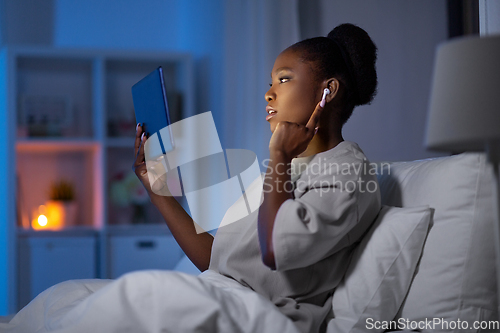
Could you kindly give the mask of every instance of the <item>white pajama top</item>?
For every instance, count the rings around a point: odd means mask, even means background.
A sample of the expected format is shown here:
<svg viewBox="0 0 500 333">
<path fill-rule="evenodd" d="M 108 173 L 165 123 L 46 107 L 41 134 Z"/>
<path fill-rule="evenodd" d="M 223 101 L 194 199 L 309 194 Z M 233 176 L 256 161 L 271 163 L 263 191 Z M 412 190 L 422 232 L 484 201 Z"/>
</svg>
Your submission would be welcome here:
<svg viewBox="0 0 500 333">
<path fill-rule="evenodd" d="M 214 239 L 209 269 L 231 278 L 269 299 L 285 315 L 289 317 L 301 332 L 321 332 L 325 327 L 323 323 L 331 310 L 331 296 L 344 275 L 350 260 L 352 250 L 374 220 L 381 207 L 379 187 L 374 170 L 357 144 L 349 141 L 343 141 L 333 148 L 306 159 L 294 159 L 293 166 L 298 171 L 291 177 L 294 184 L 293 198 L 284 202 L 279 209 L 275 221 L 272 237 L 276 267 L 273 271 L 262 262 L 257 229 L 258 210 L 237 222 L 219 228 Z"/>
</svg>

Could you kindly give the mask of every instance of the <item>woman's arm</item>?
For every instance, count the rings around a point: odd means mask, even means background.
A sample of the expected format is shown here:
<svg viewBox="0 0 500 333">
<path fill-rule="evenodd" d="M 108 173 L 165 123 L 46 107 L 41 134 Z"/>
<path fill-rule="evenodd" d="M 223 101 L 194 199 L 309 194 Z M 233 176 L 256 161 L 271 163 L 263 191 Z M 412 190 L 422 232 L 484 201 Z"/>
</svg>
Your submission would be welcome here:
<svg viewBox="0 0 500 333">
<path fill-rule="evenodd" d="M 200 271 L 204 271 L 208 269 L 210 261 L 212 244 L 214 239 L 212 235 L 206 232 L 198 233 L 195 228 L 195 223 L 173 196 L 160 196 L 153 194 L 151 201 L 157 208 L 163 217 L 172 234 L 183 251 L 193 263 Z"/>
<path fill-rule="evenodd" d="M 213 236 L 206 232 L 197 233 L 195 223 L 173 196 L 164 196 L 156 194 L 152 191 L 147 172 L 144 151 L 144 145 L 147 138 L 141 126 L 137 125 L 136 136 L 134 148 L 136 157 L 133 167 L 137 176 L 146 189 L 152 202 L 160 212 L 175 239 L 181 248 L 188 257 L 200 271 L 205 271 L 209 266 L 213 240 Z"/>
<path fill-rule="evenodd" d="M 287 200 L 293 198 L 292 193 L 290 172 L 289 172 L 291 160 L 306 150 L 307 147 L 316 133 L 320 115 L 323 107 L 318 103 L 308 122 L 305 126 L 296 123 L 284 122 L 278 123 L 269 143 L 270 159 L 264 182 L 264 201 L 259 209 L 258 226 L 258 233 L 262 257 L 264 264 L 274 270 L 276 267 L 272 237 L 275 220 L 278 211 L 281 205 Z"/>
<path fill-rule="evenodd" d="M 264 181 L 264 201 L 259 209 L 258 230 L 263 263 L 275 271 L 276 267 L 272 239 L 272 235 L 275 219 L 280 206 L 288 199 L 293 198 L 292 193 L 290 188 L 291 184 L 291 180 L 289 171 L 291 158 L 280 151 L 270 151 L 270 160 Z"/>
</svg>

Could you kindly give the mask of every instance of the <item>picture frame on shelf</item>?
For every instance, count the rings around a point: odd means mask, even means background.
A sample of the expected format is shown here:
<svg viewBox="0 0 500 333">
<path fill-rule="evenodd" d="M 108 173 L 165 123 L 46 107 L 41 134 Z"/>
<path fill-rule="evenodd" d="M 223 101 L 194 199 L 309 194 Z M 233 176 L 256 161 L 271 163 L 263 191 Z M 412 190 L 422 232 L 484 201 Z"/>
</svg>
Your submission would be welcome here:
<svg viewBox="0 0 500 333">
<path fill-rule="evenodd" d="M 25 135 L 20 136 L 38 137 L 55 136 L 55 137 L 62 136 L 65 130 L 73 125 L 73 118 L 72 105 L 70 96 L 48 95 L 36 95 L 24 94 L 20 96 L 19 121 L 20 128 L 24 129 Z"/>
</svg>

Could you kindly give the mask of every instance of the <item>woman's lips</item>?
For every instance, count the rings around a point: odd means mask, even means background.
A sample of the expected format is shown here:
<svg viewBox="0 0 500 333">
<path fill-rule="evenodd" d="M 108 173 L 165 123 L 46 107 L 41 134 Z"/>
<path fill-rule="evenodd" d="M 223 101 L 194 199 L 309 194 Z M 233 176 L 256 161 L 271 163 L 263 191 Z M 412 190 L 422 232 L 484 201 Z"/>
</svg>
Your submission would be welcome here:
<svg viewBox="0 0 500 333">
<path fill-rule="evenodd" d="M 268 106 L 266 107 L 266 111 L 268 114 L 267 118 L 266 116 L 266 121 L 268 121 L 272 118 L 277 114 L 277 111 L 272 108 L 273 107 Z"/>
</svg>

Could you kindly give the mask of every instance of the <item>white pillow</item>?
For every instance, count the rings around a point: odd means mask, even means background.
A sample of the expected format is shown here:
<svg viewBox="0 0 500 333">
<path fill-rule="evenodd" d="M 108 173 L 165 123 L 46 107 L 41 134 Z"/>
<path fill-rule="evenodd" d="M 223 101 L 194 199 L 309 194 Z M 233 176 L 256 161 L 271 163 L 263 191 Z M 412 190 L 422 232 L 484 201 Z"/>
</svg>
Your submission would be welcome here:
<svg viewBox="0 0 500 333">
<path fill-rule="evenodd" d="M 359 245 L 355 250 L 344 279 L 334 292 L 332 302 L 334 319 L 329 320 L 327 332 L 358 332 L 362 331 L 381 332 L 386 329 L 375 329 L 375 321 L 391 321 L 396 315 L 409 289 L 429 228 L 432 210 L 427 206 L 423 206 L 411 208 L 402 208 L 383 206 L 374 224 L 363 238 Z"/>
<path fill-rule="evenodd" d="M 449 321 L 467 321 L 471 327 L 474 321 L 489 321 L 498 320 L 497 309 L 495 255 L 493 221 L 493 183 L 492 170 L 484 154 L 474 153 L 466 153 L 452 156 L 418 161 L 393 163 L 381 172 L 379 180 L 383 205 L 409 207 L 428 205 L 434 209 L 432 228 L 429 232 L 416 275 L 400 313 L 401 318 L 417 322 L 435 318 L 442 318 Z M 469 330 L 476 332 L 480 330 Z"/>
</svg>

